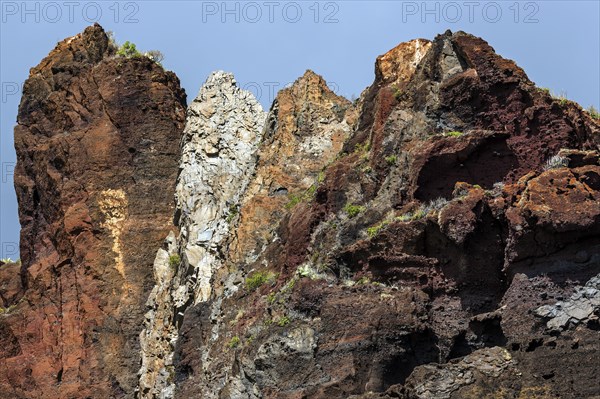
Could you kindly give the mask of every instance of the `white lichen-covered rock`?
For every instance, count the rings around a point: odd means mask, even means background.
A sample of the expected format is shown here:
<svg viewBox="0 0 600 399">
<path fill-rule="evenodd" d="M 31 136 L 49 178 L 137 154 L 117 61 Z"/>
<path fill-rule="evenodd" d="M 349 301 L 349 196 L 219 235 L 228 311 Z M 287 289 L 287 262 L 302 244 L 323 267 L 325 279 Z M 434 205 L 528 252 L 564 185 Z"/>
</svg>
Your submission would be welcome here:
<svg viewBox="0 0 600 399">
<path fill-rule="evenodd" d="M 143 398 L 169 398 L 173 396 L 173 353 L 178 334 L 178 327 L 186 307 L 209 299 L 211 292 L 211 280 L 215 271 L 223 264 L 222 253 L 229 237 L 231 223 L 235 221 L 241 198 L 254 171 L 256 160 L 256 151 L 261 138 L 266 115 L 252 93 L 239 89 L 233 75 L 219 71 L 210 75 L 196 98 L 188 107 L 186 126 L 182 140 L 180 170 L 176 190 L 176 223 L 180 230 L 176 244 L 173 236 L 167 239 L 167 249 L 159 250 L 155 264 L 156 285 L 149 299 L 145 330 L 141 332 L 142 362 L 140 377 L 139 395 Z"/>
<path fill-rule="evenodd" d="M 564 301 L 560 301 L 552 305 L 545 305 L 538 308 L 535 312 L 536 315 L 549 319 L 546 324 L 549 329 L 554 330 L 559 330 L 568 328 L 570 324 L 575 325 L 599 318 L 600 314 L 600 274 L 592 278 L 583 286 L 577 288 L 570 298 Z"/>
</svg>

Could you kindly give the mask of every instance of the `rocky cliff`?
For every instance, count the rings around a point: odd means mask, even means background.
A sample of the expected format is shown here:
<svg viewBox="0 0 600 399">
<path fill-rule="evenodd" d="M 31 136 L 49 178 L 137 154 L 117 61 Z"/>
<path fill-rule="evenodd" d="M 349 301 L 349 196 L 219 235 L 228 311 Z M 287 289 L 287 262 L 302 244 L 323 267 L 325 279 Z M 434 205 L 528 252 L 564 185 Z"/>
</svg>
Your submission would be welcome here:
<svg viewBox="0 0 600 399">
<path fill-rule="evenodd" d="M 598 394 L 598 365 L 590 360 L 598 350 L 596 285 L 587 281 L 600 272 L 598 260 L 598 136 L 600 126 L 576 104 L 555 99 L 536 87 L 513 62 L 499 57 L 485 41 L 462 33 L 447 33 L 430 42 L 422 39 L 404 43 L 376 60 L 375 81 L 357 103 L 359 117 L 338 155 L 325 167 L 307 193 L 286 192 L 289 201 L 274 208 L 259 208 L 267 226 L 253 227 L 252 232 L 276 229 L 259 247 L 246 246 L 239 258 L 233 241 L 233 268 L 213 285 L 218 287 L 240 269 L 245 279 L 233 280 L 233 288 L 185 311 L 175 354 L 175 397 L 281 398 L 388 397 L 422 398 L 461 397 L 588 397 Z M 276 102 L 265 129 L 281 124 Z M 236 234 L 244 233 L 244 205 Z M 573 296 L 565 315 L 559 302 Z M 292 125 L 311 126 L 298 117 Z M 548 328 L 561 320 L 560 332 Z"/>
<path fill-rule="evenodd" d="M 146 327 L 141 336 L 142 348 L 142 367 L 140 371 L 140 397 L 172 397 L 174 386 L 174 370 L 173 355 L 184 313 L 190 305 L 206 302 L 209 298 L 214 297 L 213 276 L 224 265 L 227 247 L 239 209 L 239 204 L 255 170 L 257 148 L 262 136 L 262 129 L 266 116 L 260 105 L 249 92 L 240 90 L 231 74 L 216 72 L 210 76 L 187 111 L 187 121 L 182 142 L 182 154 L 176 192 L 176 223 L 180 228 L 180 236 L 168 238 L 164 249 L 159 250 L 154 265 L 156 284 L 148 300 L 149 311 L 146 316 Z"/>
<path fill-rule="evenodd" d="M 0 383 L 9 397 L 278 398 L 588 398 L 600 396 L 600 218 L 600 122 L 571 101 L 554 98 L 536 86 L 515 63 L 498 56 L 485 40 L 460 32 L 403 43 L 375 60 L 375 80 L 354 104 L 332 92 L 323 79 L 310 70 L 278 95 L 268 113 L 225 72 L 212 73 L 189 108 L 183 129 L 185 98 L 174 77 L 149 60 L 116 58 L 98 26 L 62 43 L 33 72 L 25 88 L 15 135 L 19 160 L 16 185 L 20 201 L 23 264 L 1 266 L 0 294 L 6 310 L 0 317 L 2 373 Z"/>
<path fill-rule="evenodd" d="M 13 271 L 10 295 L 3 294 L 4 308 L 11 308 L 0 319 L 0 396 L 4 398 L 86 398 L 131 397 L 136 388 L 141 352 L 138 338 L 145 313 L 144 305 L 153 286 L 152 265 L 156 251 L 172 227 L 173 198 L 178 170 L 179 142 L 185 119 L 186 99 L 177 77 L 146 57 L 128 58 L 115 56 L 115 50 L 100 26 L 93 26 L 76 36 L 63 40 L 37 67 L 32 68 L 23 90 L 15 136 L 18 163 L 15 173 L 15 183 L 19 204 L 22 268 Z"/>
</svg>

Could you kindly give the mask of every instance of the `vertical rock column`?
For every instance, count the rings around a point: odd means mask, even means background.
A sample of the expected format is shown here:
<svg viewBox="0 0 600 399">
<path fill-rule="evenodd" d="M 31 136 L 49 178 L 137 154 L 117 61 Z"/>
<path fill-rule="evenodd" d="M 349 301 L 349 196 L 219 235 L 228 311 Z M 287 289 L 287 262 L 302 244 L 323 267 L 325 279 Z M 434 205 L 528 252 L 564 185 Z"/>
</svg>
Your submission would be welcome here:
<svg viewBox="0 0 600 399">
<path fill-rule="evenodd" d="M 213 273 L 223 264 L 226 255 L 231 223 L 237 219 L 240 200 L 254 172 L 256 160 L 256 150 L 261 139 L 266 115 L 252 94 L 238 88 L 233 75 L 222 72 L 215 72 L 208 78 L 196 98 L 189 107 L 182 145 L 182 155 L 176 191 L 176 222 L 180 229 L 180 234 L 176 242 L 173 236 L 168 238 L 165 247 L 158 252 L 154 267 L 156 285 L 148 301 L 149 311 L 146 317 L 146 328 L 141 335 L 142 347 L 142 367 L 140 371 L 140 391 L 143 398 L 173 397 L 173 352 L 184 310 L 190 305 L 208 300 L 211 294 Z"/>
<path fill-rule="evenodd" d="M 318 184 L 319 174 L 336 156 L 342 148 L 344 142 L 350 134 L 356 121 L 357 113 L 351 102 L 344 98 L 335 94 L 327 85 L 324 79 L 312 71 L 308 70 L 289 87 L 279 92 L 270 111 L 265 129 L 265 138 L 259 150 L 259 159 L 255 175 L 242 202 L 241 219 L 231 246 L 230 259 L 233 263 L 248 264 L 257 259 L 266 246 L 277 237 L 276 231 L 282 218 L 288 213 L 291 202 L 307 197 L 312 186 L 313 193 Z"/>
<path fill-rule="evenodd" d="M 267 117 L 252 176 L 240 201 L 239 217 L 235 219 L 225 257 L 225 265 L 214 272 L 209 301 L 188 307 L 178 338 L 175 359 L 176 377 L 176 398 L 200 397 L 208 399 L 225 398 L 256 398 L 259 394 L 255 382 L 244 377 L 239 365 L 247 360 L 237 356 L 236 351 L 230 350 L 230 339 L 236 334 L 231 331 L 238 322 L 236 318 L 253 312 L 248 307 L 247 285 L 242 283 L 251 270 L 262 270 L 265 265 L 277 261 L 264 250 L 271 244 L 282 240 L 278 233 L 281 222 L 289 216 L 294 203 L 310 201 L 320 183 L 320 172 L 336 157 L 353 128 L 358 114 L 351 102 L 335 94 L 327 85 L 323 78 L 311 71 L 307 71 L 290 86 L 279 92 Z"/>
<path fill-rule="evenodd" d="M 97 24 L 80 34 L 62 41 L 31 73 L 24 86 L 15 133 L 15 144 L 18 162 L 15 175 L 21 225 L 22 291 L 11 312 L 0 319 L 0 331 L 11 332 L 0 337 L 0 398 L 133 398 L 140 361 L 139 338 L 145 310 L 144 305 L 152 287 L 152 266 L 157 247 L 172 228 L 173 198 L 178 167 L 179 142 L 184 125 L 186 99 L 177 77 L 146 57 L 126 58 L 117 56 L 103 29 Z"/>
</svg>

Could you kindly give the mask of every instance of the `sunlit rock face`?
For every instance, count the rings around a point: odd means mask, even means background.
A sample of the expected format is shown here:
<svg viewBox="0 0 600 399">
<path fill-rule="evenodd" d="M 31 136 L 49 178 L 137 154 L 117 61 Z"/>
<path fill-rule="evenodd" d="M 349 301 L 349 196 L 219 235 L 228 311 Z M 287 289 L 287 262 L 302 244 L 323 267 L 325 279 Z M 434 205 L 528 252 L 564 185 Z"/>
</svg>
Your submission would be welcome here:
<svg viewBox="0 0 600 399">
<path fill-rule="evenodd" d="M 252 94 L 237 87 L 233 74 L 214 72 L 206 81 L 195 100 L 189 105 L 181 148 L 182 153 L 176 191 L 176 211 L 175 222 L 179 229 L 179 237 L 170 236 L 158 253 L 154 265 L 156 284 L 148 300 L 145 329 L 141 335 L 142 349 L 142 367 L 140 371 L 140 397 L 172 397 L 174 385 L 173 351 L 185 310 L 191 305 L 205 302 L 211 297 L 214 273 L 224 265 L 233 223 L 237 220 L 241 199 L 254 173 L 256 161 L 256 151 L 261 140 L 266 114 Z"/>
<path fill-rule="evenodd" d="M 19 162 L 15 179 L 20 202 L 23 264 L 0 265 L 0 362 L 0 388 L 11 398 L 133 398 L 286 399 L 307 398 L 402 399 L 510 397 L 585 398 L 600 396 L 600 323 L 600 163 L 600 122 L 572 101 L 556 99 L 536 86 L 514 62 L 500 57 L 486 41 L 460 31 L 403 43 L 375 59 L 374 82 L 353 103 L 331 92 L 323 78 L 310 70 L 279 93 L 267 113 L 249 93 L 239 89 L 231 73 L 211 73 L 185 114 L 185 98 L 175 77 L 146 58 L 118 58 L 98 25 L 62 43 L 33 71 L 26 85 L 15 138 Z"/>
<path fill-rule="evenodd" d="M 179 143 L 184 126 L 186 99 L 177 77 L 146 57 L 132 58 L 118 57 L 102 28 L 97 25 L 61 42 L 32 70 L 24 86 L 15 133 L 17 160 L 15 183 L 19 204 L 22 266 L 17 279 L 2 280 L 0 287 L 1 307 L 11 309 L 0 317 L 0 394 L 1 398 L 133 398 L 137 385 L 136 375 L 140 362 L 139 336 L 144 318 L 146 300 L 153 286 L 152 266 L 156 250 L 172 228 L 173 199 L 178 171 Z M 15 294 L 14 281 L 20 282 L 20 292 Z M 4 290 L 6 281 L 10 281 L 7 296 Z"/>
<path fill-rule="evenodd" d="M 535 86 L 514 62 L 501 58 L 485 41 L 467 34 L 447 32 L 431 41 L 417 40 L 400 45 L 375 61 L 375 80 L 356 103 L 357 119 L 347 107 L 345 120 L 352 129 L 337 153 L 316 176 L 304 148 L 320 148 L 313 138 L 309 146 L 301 145 L 306 132 L 321 131 L 344 121 L 341 117 L 319 124 L 298 110 L 314 107 L 312 90 L 302 91 L 303 84 L 279 95 L 268 117 L 254 177 L 245 193 L 223 274 L 214 281 L 211 299 L 186 309 L 174 356 L 175 397 L 268 398 L 437 398 L 490 397 L 498 393 L 519 397 L 586 397 L 597 395 L 598 366 L 586 360 L 599 350 L 594 276 L 600 272 L 598 238 L 598 122 L 574 103 L 556 100 Z"/>
</svg>

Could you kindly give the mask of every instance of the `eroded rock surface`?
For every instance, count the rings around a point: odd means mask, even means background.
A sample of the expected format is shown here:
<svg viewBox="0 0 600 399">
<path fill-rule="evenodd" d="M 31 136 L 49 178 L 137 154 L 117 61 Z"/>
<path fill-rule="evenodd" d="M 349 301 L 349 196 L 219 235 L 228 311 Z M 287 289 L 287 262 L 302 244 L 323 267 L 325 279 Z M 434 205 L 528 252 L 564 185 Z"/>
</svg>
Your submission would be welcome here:
<svg viewBox="0 0 600 399">
<path fill-rule="evenodd" d="M 128 397 L 137 383 L 138 396 L 146 398 L 292 399 L 299 398 L 592 398 L 600 395 L 598 276 L 600 272 L 600 123 L 573 102 L 557 100 L 538 88 L 514 62 L 498 56 L 487 42 L 466 33 L 449 31 L 431 41 L 420 39 L 401 44 L 375 61 L 375 80 L 354 104 L 336 95 L 311 70 L 279 94 L 267 116 L 250 94 L 237 89 L 233 76 L 220 72 L 211 75 L 188 110 L 176 191 L 175 226 L 163 223 L 152 254 L 138 241 L 128 241 L 127 226 L 148 204 L 133 194 L 126 164 L 114 170 L 91 156 L 94 187 L 78 182 L 68 191 L 64 171 L 71 158 L 45 155 L 60 136 L 42 126 L 67 126 L 90 106 L 80 91 L 59 92 L 78 111 L 58 120 L 54 110 L 42 119 L 34 103 L 24 100 L 17 140 L 41 136 L 32 142 L 22 142 L 23 154 L 39 155 L 45 162 L 20 161 L 24 264 L 19 279 L 14 278 L 15 264 L 0 270 L 2 306 L 17 304 L 0 316 L 1 361 L 19 372 L 5 374 L 0 384 L 24 397 L 36 397 L 42 385 L 61 379 L 47 394 L 66 393 L 76 397 Z M 85 355 L 69 352 L 78 346 L 69 317 L 53 319 L 62 330 L 43 342 L 25 340 L 17 325 L 56 317 L 55 303 L 63 304 L 62 314 L 86 314 L 86 323 L 94 324 Z M 53 376 L 45 372 L 48 363 L 37 363 L 30 374 L 20 364 L 32 364 L 30 344 L 55 351 L 66 338 L 74 340 L 60 356 L 98 361 L 79 368 L 102 378 L 79 376 L 90 385 L 65 384 L 73 372 L 66 368 Z M 116 348 L 115 337 L 129 337 L 136 354 L 104 352 L 103 363 L 93 356 L 95 348 Z M 110 112 L 110 90 L 103 97 L 110 120 L 99 110 L 85 123 L 128 126 Z M 101 302 L 108 286 L 114 291 L 97 315 L 85 295 Z M 104 55 L 85 73 L 96 74 L 114 61 Z M 75 244 L 70 252 L 69 234 L 87 240 L 85 253 Z M 68 283 L 78 285 L 79 302 L 72 302 Z M 180 123 L 181 109 L 160 114 Z M 34 78 L 25 89 L 47 90 Z M 123 102 L 145 111 L 145 100 Z M 131 60 L 127 64 L 159 68 L 143 60 Z M 120 301 L 128 304 L 131 316 L 124 320 Z M 133 335 L 133 323 L 144 328 L 138 341 Z M 125 298 L 114 280 L 131 287 Z M 95 57 L 97 45 L 87 45 L 86 55 Z M 56 280 L 69 271 L 78 279 Z M 104 376 L 116 382 L 107 392 Z M 60 52 L 60 59 L 84 58 Z M 96 277 L 101 256 L 104 275 Z M 95 137 L 91 127 L 81 141 Z M 131 274 L 144 264 L 146 274 Z M 131 372 L 134 357 L 142 366 Z M 154 175 L 153 162 L 144 177 Z M 164 93 L 156 83 L 153 93 Z M 65 68 L 53 68 L 60 77 Z"/>
<path fill-rule="evenodd" d="M 212 294 L 213 274 L 224 264 L 232 224 L 237 220 L 241 199 L 253 175 L 256 162 L 256 150 L 261 139 L 266 114 L 252 94 L 237 87 L 235 79 L 231 74 L 216 71 L 206 81 L 195 100 L 189 105 L 182 143 L 182 154 L 176 192 L 176 223 L 180 231 L 176 241 L 174 236 L 168 238 L 164 249 L 159 250 L 154 265 L 156 284 L 148 300 L 149 311 L 146 315 L 146 327 L 141 336 L 142 348 L 142 367 L 140 371 L 140 397 L 172 397 L 174 386 L 173 352 L 185 310 L 191 305 L 207 301 Z"/>
<path fill-rule="evenodd" d="M 597 394 L 598 366 L 586 359 L 598 350 L 598 330 L 590 313 L 590 298 L 580 287 L 599 272 L 597 157 L 599 124 L 574 103 L 557 101 L 535 86 L 517 65 L 497 55 L 485 41 L 463 33 L 445 33 L 433 41 L 417 40 L 403 44 L 377 59 L 375 81 L 361 96 L 356 127 L 332 162 L 317 177 L 308 193 L 290 202 L 269 198 L 281 192 L 297 195 L 288 182 L 269 186 L 271 191 L 247 190 L 233 244 L 232 269 L 214 285 L 233 288 L 186 311 L 175 356 L 175 397 L 274 398 L 305 398 L 548 397 L 589 397 Z M 558 339 L 535 310 L 573 295 L 587 302 L 567 302 L 586 316 L 562 328 Z M 287 148 L 289 136 L 266 133 L 256 174 L 257 178 L 273 164 L 269 149 Z M 281 103 L 275 103 L 265 131 L 281 125 Z M 567 159 L 546 171 L 547 160 L 558 153 Z M 294 118 L 291 126 L 304 127 Z"/>
<path fill-rule="evenodd" d="M 267 117 L 261 142 L 256 153 L 257 160 L 253 177 L 239 203 L 239 216 L 234 214 L 231 239 L 228 247 L 224 247 L 222 259 L 228 267 L 217 270 L 212 282 L 213 292 L 208 301 L 196 305 L 185 313 L 175 360 L 175 397 L 197 395 L 208 398 L 245 395 L 249 397 L 261 397 L 260 391 L 246 378 L 240 378 L 235 371 L 237 367 L 230 356 L 235 352 L 223 351 L 223 347 L 235 346 L 237 341 L 230 324 L 224 323 L 225 315 L 240 319 L 244 317 L 244 311 L 230 306 L 229 299 L 239 295 L 245 289 L 244 278 L 252 272 L 254 263 L 270 243 L 282 240 L 277 229 L 280 222 L 298 202 L 307 201 L 313 196 L 324 167 L 333 160 L 351 131 L 356 119 L 355 109 L 350 102 L 332 92 L 321 77 L 308 71 L 290 87 L 279 93 Z M 190 353 L 186 348 L 198 345 L 198 334 L 206 339 L 201 339 L 201 350 Z M 274 274 L 267 274 L 252 277 L 271 281 L 278 277 Z M 291 347 L 312 347 L 315 343 L 290 343 Z M 263 349 L 265 358 L 274 350 L 278 353 L 289 349 Z"/>
<path fill-rule="evenodd" d="M 136 374 L 140 360 L 139 334 L 144 317 L 144 304 L 153 285 L 152 264 L 157 248 L 169 231 L 174 210 L 173 198 L 178 167 L 179 142 L 185 118 L 186 97 L 176 76 L 145 57 L 131 58 L 118 57 L 101 27 L 96 24 L 78 35 L 63 41 L 36 67 L 32 68 L 23 90 L 15 136 L 18 163 L 15 172 L 15 183 L 19 204 L 22 266 L 17 274 L 20 286 L 17 293 L 14 274 L 6 278 L 2 269 L 2 306 L 12 309 L 0 317 L 0 398 L 84 398 L 133 397 L 137 382 Z"/>
</svg>

